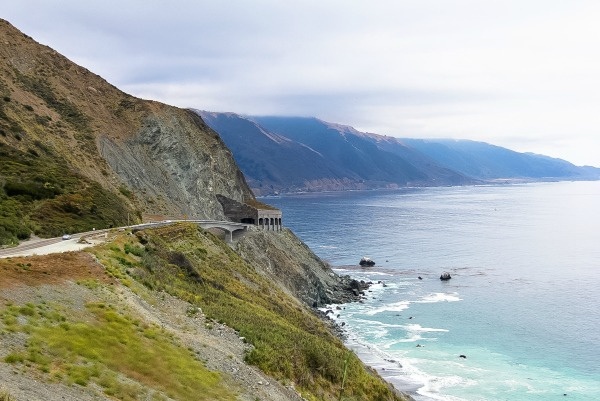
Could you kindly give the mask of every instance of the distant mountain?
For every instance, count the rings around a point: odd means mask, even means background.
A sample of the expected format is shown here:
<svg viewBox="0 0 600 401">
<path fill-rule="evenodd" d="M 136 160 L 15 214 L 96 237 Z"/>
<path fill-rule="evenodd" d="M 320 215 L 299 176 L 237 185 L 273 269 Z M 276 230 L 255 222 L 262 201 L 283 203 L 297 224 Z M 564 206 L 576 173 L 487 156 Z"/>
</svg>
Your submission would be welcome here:
<svg viewBox="0 0 600 401">
<path fill-rule="evenodd" d="M 267 194 L 279 191 L 290 192 L 301 190 L 322 185 L 342 185 L 341 178 L 344 174 L 342 169 L 329 161 L 316 151 L 305 145 L 276 134 L 267 131 L 255 122 L 233 113 L 213 113 L 195 110 L 210 127 L 217 127 L 219 134 L 232 152 L 237 163 L 245 174 L 248 184 L 254 189 L 255 193 Z"/>
<path fill-rule="evenodd" d="M 232 152 L 237 163 L 246 176 L 248 183 L 258 195 L 280 192 L 389 188 L 411 185 L 453 185 L 464 184 L 472 181 L 461 174 L 440 166 L 434 161 L 414 150 L 404 146 L 404 153 L 392 153 L 380 148 L 365 134 L 351 127 L 328 123 L 314 118 L 282 117 L 246 117 L 231 113 L 215 113 L 203 111 L 196 111 L 210 127 L 217 131 Z"/>
<path fill-rule="evenodd" d="M 229 148 L 255 193 L 262 195 L 281 192 L 391 188 L 405 186 L 432 186 L 472 184 L 504 178 L 529 180 L 600 179 L 600 169 L 592 167 L 578 167 L 564 160 L 528 153 L 521 153 L 497 146 L 475 141 L 440 139 L 432 140 L 404 139 L 362 132 L 348 126 L 326 122 L 316 118 L 296 117 L 242 116 L 232 113 L 216 113 L 196 110 L 206 123 L 218 133 Z"/>
<path fill-rule="evenodd" d="M 410 139 L 401 139 L 399 141 L 419 151 L 433 159 L 439 164 L 471 177 L 479 179 L 520 178 L 540 180 L 545 179 L 600 179 L 600 169 L 592 167 L 578 167 L 564 160 L 531 153 L 521 153 L 497 146 L 481 142 L 462 140 L 439 139 L 433 140 Z"/>
</svg>

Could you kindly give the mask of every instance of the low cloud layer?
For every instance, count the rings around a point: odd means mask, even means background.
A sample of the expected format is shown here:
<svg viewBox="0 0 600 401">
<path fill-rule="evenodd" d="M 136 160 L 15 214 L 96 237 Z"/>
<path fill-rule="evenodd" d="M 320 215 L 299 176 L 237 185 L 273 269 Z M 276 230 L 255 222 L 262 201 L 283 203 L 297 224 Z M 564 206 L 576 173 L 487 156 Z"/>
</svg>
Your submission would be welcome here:
<svg viewBox="0 0 600 401">
<path fill-rule="evenodd" d="M 311 115 L 368 131 L 395 136 L 460 138 L 487 141 L 521 151 L 531 151 L 564 158 L 577 164 L 600 165 L 600 112 L 600 23 L 600 3 L 593 1 L 548 2 L 535 0 L 447 0 L 349 2 L 345 1 L 228 1 L 224 2 L 192 1 L 108 1 L 98 2 L 5 0 L 1 16 L 37 40 L 52 47 L 130 93 L 185 107 L 252 114 Z"/>
</svg>

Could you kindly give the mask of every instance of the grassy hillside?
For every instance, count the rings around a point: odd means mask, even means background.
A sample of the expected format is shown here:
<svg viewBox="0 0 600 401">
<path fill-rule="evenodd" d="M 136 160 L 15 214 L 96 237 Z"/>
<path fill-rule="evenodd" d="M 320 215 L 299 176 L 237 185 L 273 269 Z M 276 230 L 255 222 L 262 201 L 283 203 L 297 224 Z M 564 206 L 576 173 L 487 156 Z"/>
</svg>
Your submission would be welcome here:
<svg viewBox="0 0 600 401">
<path fill-rule="evenodd" d="M 0 20 L 0 39 L 4 42 L 0 67 L 0 218 L 0 245 L 13 244 L 33 233 L 42 236 L 53 236 L 65 233 L 120 225 L 137 218 L 132 201 L 118 191 L 116 181 L 112 182 L 111 171 L 96 149 L 97 117 L 89 114 L 89 107 L 83 107 L 86 100 L 78 96 L 77 89 L 82 84 L 102 80 L 86 71 L 87 79 L 76 80 L 82 70 L 50 49 L 40 46 L 5 22 Z"/>
<path fill-rule="evenodd" d="M 118 247 L 112 246 L 97 250 L 96 255 L 111 274 L 133 288 L 141 283 L 146 289 L 164 291 L 198 306 L 210 318 L 234 328 L 254 347 L 246 356 L 246 360 L 280 381 L 292 383 L 310 400 L 337 400 L 340 395 L 344 362 L 348 357 L 347 380 L 343 400 L 400 400 L 381 379 L 371 372 L 333 336 L 320 320 L 295 300 L 286 295 L 247 264 L 224 243 L 211 234 L 198 229 L 192 225 L 180 225 L 137 233 L 137 238 Z"/>
<path fill-rule="evenodd" d="M 110 242 L 92 249 L 93 256 L 83 252 L 0 260 L 0 373 L 8 366 L 13 372 L 7 390 L 18 391 L 29 378 L 36 377 L 36 394 L 51 392 L 58 394 L 52 401 L 76 391 L 75 399 L 163 400 L 168 398 L 176 400 L 299 400 L 297 392 L 310 401 L 320 400 L 373 401 L 404 400 L 357 359 L 304 304 L 288 295 L 244 261 L 217 237 L 191 224 L 179 224 L 134 234 L 118 233 Z M 268 375 L 269 386 L 257 389 L 254 374 L 242 361 L 255 366 Z M 233 336 L 227 336 L 225 326 L 235 329 Z M 346 381 L 342 392 L 344 367 L 347 360 Z M 214 352 L 221 355 L 220 363 L 214 363 Z M 235 341 L 243 346 L 236 357 Z M 287 395 L 273 395 L 276 388 Z M 21 396 L 31 396 L 26 387 Z"/>
<path fill-rule="evenodd" d="M 122 400 L 138 400 L 142 396 L 150 396 L 152 400 L 166 400 L 166 396 L 179 400 L 234 401 L 235 395 L 221 384 L 219 375 L 206 369 L 194 354 L 182 347 L 173 338 L 156 326 L 151 326 L 118 311 L 113 307 L 104 303 L 89 303 L 85 305 L 85 321 L 65 316 L 68 309 L 54 304 L 40 303 L 30 303 L 21 306 L 11 305 L 0 312 L 1 327 L 10 332 L 19 332 L 29 335 L 24 351 L 11 353 L 5 356 L 4 362 L 15 365 L 22 364 L 32 365 L 40 371 L 49 374 L 53 379 L 80 386 L 97 385 L 109 396 Z M 139 383 L 127 383 L 118 379 L 118 375 L 131 376 Z"/>
<path fill-rule="evenodd" d="M 114 227 L 127 224 L 128 217 L 133 221 L 139 219 L 139 215 L 132 209 L 129 203 L 120 196 L 103 188 L 100 184 L 78 174 L 71 165 L 55 153 L 50 146 L 45 145 L 41 142 L 34 140 L 33 147 L 28 147 L 26 152 L 10 142 L 19 141 L 13 136 L 0 143 L 0 245 L 15 244 L 20 240 L 28 238 L 31 233 L 42 236 L 56 236 L 66 233 L 86 231 L 96 228 Z"/>
</svg>

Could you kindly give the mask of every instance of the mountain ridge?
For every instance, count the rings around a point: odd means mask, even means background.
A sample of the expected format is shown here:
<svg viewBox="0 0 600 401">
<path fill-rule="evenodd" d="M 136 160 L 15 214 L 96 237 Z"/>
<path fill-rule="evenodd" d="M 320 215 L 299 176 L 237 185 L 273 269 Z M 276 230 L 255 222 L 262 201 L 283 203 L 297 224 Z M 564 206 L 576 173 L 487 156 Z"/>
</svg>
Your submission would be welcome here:
<svg viewBox="0 0 600 401">
<path fill-rule="evenodd" d="M 218 132 L 232 152 L 255 193 L 262 195 L 281 192 L 349 190 L 385 188 L 399 188 L 407 185 L 414 186 L 428 185 L 428 181 L 435 180 L 444 185 L 474 182 L 459 174 L 445 168 L 407 148 L 406 155 L 398 155 L 379 149 L 358 131 L 351 127 L 329 123 L 313 118 L 291 118 L 304 126 L 309 126 L 306 132 L 316 131 L 307 138 L 300 138 L 301 133 L 294 131 L 279 132 L 276 126 L 277 121 L 287 118 L 271 117 L 241 116 L 234 113 L 221 114 L 196 110 L 207 124 Z M 275 142 L 265 142 L 265 138 L 270 134 L 284 137 L 291 141 L 285 150 Z M 258 152 L 253 144 L 264 143 Z M 315 153 L 307 154 L 301 150 L 308 149 Z"/>
<path fill-rule="evenodd" d="M 220 113 L 195 110 L 219 134 L 230 148 L 254 191 L 261 195 L 291 192 L 395 188 L 407 186 L 433 186 L 464 185 L 499 182 L 503 179 L 527 181 L 573 179 L 600 179 L 600 169 L 592 167 L 579 167 L 561 159 L 527 153 L 521 153 L 487 143 L 467 140 L 399 138 L 360 131 L 348 125 L 329 122 L 312 117 L 250 116 L 227 113 L 227 120 L 238 120 L 237 132 L 231 123 L 226 128 Z M 296 147 L 304 145 L 318 153 L 320 160 L 315 161 L 289 149 L 284 160 L 271 157 L 282 149 L 274 142 L 258 156 L 249 146 L 240 146 L 240 141 L 257 141 L 261 135 L 275 135 L 284 137 L 294 142 Z M 314 185 L 316 176 L 322 181 L 328 181 L 329 185 Z M 244 124 L 251 124 L 254 130 L 247 130 Z"/>
</svg>

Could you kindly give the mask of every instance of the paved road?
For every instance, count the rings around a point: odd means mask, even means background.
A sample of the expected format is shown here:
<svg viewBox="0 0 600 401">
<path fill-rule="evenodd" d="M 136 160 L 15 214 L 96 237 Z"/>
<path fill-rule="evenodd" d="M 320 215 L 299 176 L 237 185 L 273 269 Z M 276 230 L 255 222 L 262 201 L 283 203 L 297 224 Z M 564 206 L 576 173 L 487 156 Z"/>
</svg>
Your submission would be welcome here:
<svg viewBox="0 0 600 401">
<path fill-rule="evenodd" d="M 97 236 L 105 233 L 112 229 L 102 229 L 74 234 L 72 234 L 70 240 L 64 240 L 60 237 L 28 240 L 23 242 L 17 246 L 12 248 L 0 249 L 0 258 L 31 255 L 38 249 L 45 254 L 62 252 L 75 249 L 74 245 L 82 237 Z M 232 231 L 242 230 L 246 229 L 249 225 L 227 221 L 203 220 L 167 220 L 157 222 L 145 223 L 129 226 L 118 227 L 117 230 L 132 229 L 144 229 L 165 226 L 181 222 L 188 222 L 197 224 L 204 228 L 210 228 L 219 227 L 228 230 L 230 239 Z M 56 244 L 65 245 L 49 248 Z"/>
<path fill-rule="evenodd" d="M 35 250 L 42 248 L 49 247 L 56 244 L 63 244 L 68 245 L 76 244 L 79 239 L 84 236 L 99 235 L 109 231 L 107 229 L 91 231 L 71 235 L 71 240 L 63 240 L 62 237 L 58 237 L 45 239 L 36 239 L 24 241 L 16 247 L 0 249 L 0 258 L 5 258 L 13 256 L 23 256 L 26 254 L 33 254 Z M 70 249 L 66 249 L 62 251 L 69 250 Z M 60 253 L 60 250 L 56 251 Z"/>
</svg>

